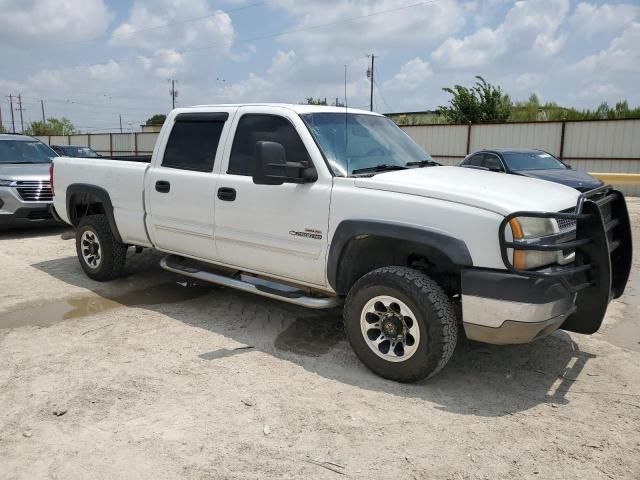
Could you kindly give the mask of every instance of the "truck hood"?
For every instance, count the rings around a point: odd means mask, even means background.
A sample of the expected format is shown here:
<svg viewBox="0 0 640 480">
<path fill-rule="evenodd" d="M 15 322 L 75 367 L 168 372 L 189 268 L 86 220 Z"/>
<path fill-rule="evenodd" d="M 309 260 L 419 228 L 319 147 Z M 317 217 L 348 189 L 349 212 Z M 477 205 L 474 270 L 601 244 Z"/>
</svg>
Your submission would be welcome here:
<svg viewBox="0 0 640 480">
<path fill-rule="evenodd" d="M 576 206 L 579 191 L 566 186 L 537 179 L 475 169 L 443 166 L 410 169 L 380 173 L 372 177 L 358 177 L 354 179 L 357 187 L 421 196 L 459 203 L 495 212 L 503 216 L 518 211 L 546 211 L 555 212 Z"/>
<path fill-rule="evenodd" d="M 50 163 L 35 163 L 33 164 L 0 164 L 0 179 L 5 180 L 49 180 L 49 171 Z"/>
</svg>

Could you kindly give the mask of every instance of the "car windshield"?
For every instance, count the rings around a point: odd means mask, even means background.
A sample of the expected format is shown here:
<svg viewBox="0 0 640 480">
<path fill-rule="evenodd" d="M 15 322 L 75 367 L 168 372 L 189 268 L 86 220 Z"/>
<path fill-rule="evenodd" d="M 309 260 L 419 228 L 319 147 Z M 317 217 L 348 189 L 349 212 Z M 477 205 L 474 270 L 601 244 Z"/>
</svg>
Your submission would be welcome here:
<svg viewBox="0 0 640 480">
<path fill-rule="evenodd" d="M 51 163 L 52 158 L 58 156 L 51 148 L 39 141 L 35 140 L 0 140 L 0 164 L 46 163 Z"/>
<path fill-rule="evenodd" d="M 564 169 L 568 168 L 556 158 L 545 152 L 503 152 L 502 155 L 509 169 L 514 171 L 531 170 Z"/>
<path fill-rule="evenodd" d="M 334 173 L 340 176 L 346 176 L 365 171 L 382 171 L 434 164 L 433 159 L 423 150 L 391 120 L 385 117 L 364 114 L 322 113 L 308 113 L 301 116 L 323 152 Z"/>
<path fill-rule="evenodd" d="M 75 157 L 96 157 L 99 155 L 95 151 L 87 147 L 75 146 L 63 146 L 62 150 L 66 156 Z"/>
</svg>

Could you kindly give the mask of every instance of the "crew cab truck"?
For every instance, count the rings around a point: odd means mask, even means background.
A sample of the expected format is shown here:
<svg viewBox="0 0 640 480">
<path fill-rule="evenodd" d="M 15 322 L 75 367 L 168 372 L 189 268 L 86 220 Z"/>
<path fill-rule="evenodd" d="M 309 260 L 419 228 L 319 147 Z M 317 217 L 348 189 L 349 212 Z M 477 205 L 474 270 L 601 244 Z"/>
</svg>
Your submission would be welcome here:
<svg viewBox="0 0 640 480">
<path fill-rule="evenodd" d="M 438 373 L 451 357 L 459 337 L 497 344 L 527 343 L 559 329 L 592 334 L 599 328 L 610 300 L 623 294 L 631 266 L 631 233 L 624 196 L 607 185 L 583 194 L 569 187 L 532 178 L 498 175 L 486 171 L 439 166 L 390 120 L 378 114 L 351 109 L 302 105 L 263 104 L 204 106 L 173 109 L 162 128 L 149 164 L 109 159 L 56 158 L 51 170 L 55 210 L 62 220 L 76 227 L 76 247 L 80 264 L 90 278 L 101 281 L 113 279 L 122 272 L 128 247 L 151 248 L 167 253 L 160 266 L 173 272 L 311 308 L 331 308 L 344 304 L 344 328 L 355 353 L 369 369 L 386 378 L 408 383 Z"/>
</svg>

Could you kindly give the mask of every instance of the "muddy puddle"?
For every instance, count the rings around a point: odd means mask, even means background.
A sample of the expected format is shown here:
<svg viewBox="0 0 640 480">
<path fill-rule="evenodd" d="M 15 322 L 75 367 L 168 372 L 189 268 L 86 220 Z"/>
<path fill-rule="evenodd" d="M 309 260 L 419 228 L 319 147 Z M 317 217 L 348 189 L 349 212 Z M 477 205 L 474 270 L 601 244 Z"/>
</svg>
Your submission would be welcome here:
<svg viewBox="0 0 640 480">
<path fill-rule="evenodd" d="M 277 349 L 305 356 L 316 357 L 327 353 L 337 344 L 346 338 L 343 329 L 342 318 L 338 315 L 327 316 L 299 317 L 293 322 L 283 331 L 277 337 L 274 344 Z"/>
<path fill-rule="evenodd" d="M 19 306 L 8 312 L 0 313 L 0 329 L 13 328 L 25 326 L 49 326 L 65 320 L 81 318 L 121 307 L 132 307 L 175 303 L 195 299 L 211 292 L 213 287 L 175 281 L 161 284 L 111 297 L 98 295 L 93 293 L 55 301 L 43 302 L 33 302 Z"/>
</svg>

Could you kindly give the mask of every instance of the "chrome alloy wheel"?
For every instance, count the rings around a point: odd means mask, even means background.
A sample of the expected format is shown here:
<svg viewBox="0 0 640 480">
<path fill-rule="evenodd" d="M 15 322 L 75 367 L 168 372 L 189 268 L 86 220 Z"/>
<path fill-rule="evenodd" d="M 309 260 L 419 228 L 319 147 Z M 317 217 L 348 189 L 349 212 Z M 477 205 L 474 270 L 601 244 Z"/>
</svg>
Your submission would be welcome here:
<svg viewBox="0 0 640 480">
<path fill-rule="evenodd" d="M 95 269 L 99 267 L 101 262 L 101 248 L 99 240 L 95 232 L 86 229 L 81 236 L 81 250 L 84 261 L 90 268 Z"/>
<path fill-rule="evenodd" d="M 405 303 L 391 296 L 377 296 L 368 301 L 363 308 L 360 321 L 362 334 L 369 348 L 377 355 L 387 361 L 394 362 L 405 361 L 415 354 L 420 341 L 420 330 L 415 316 Z"/>
</svg>

